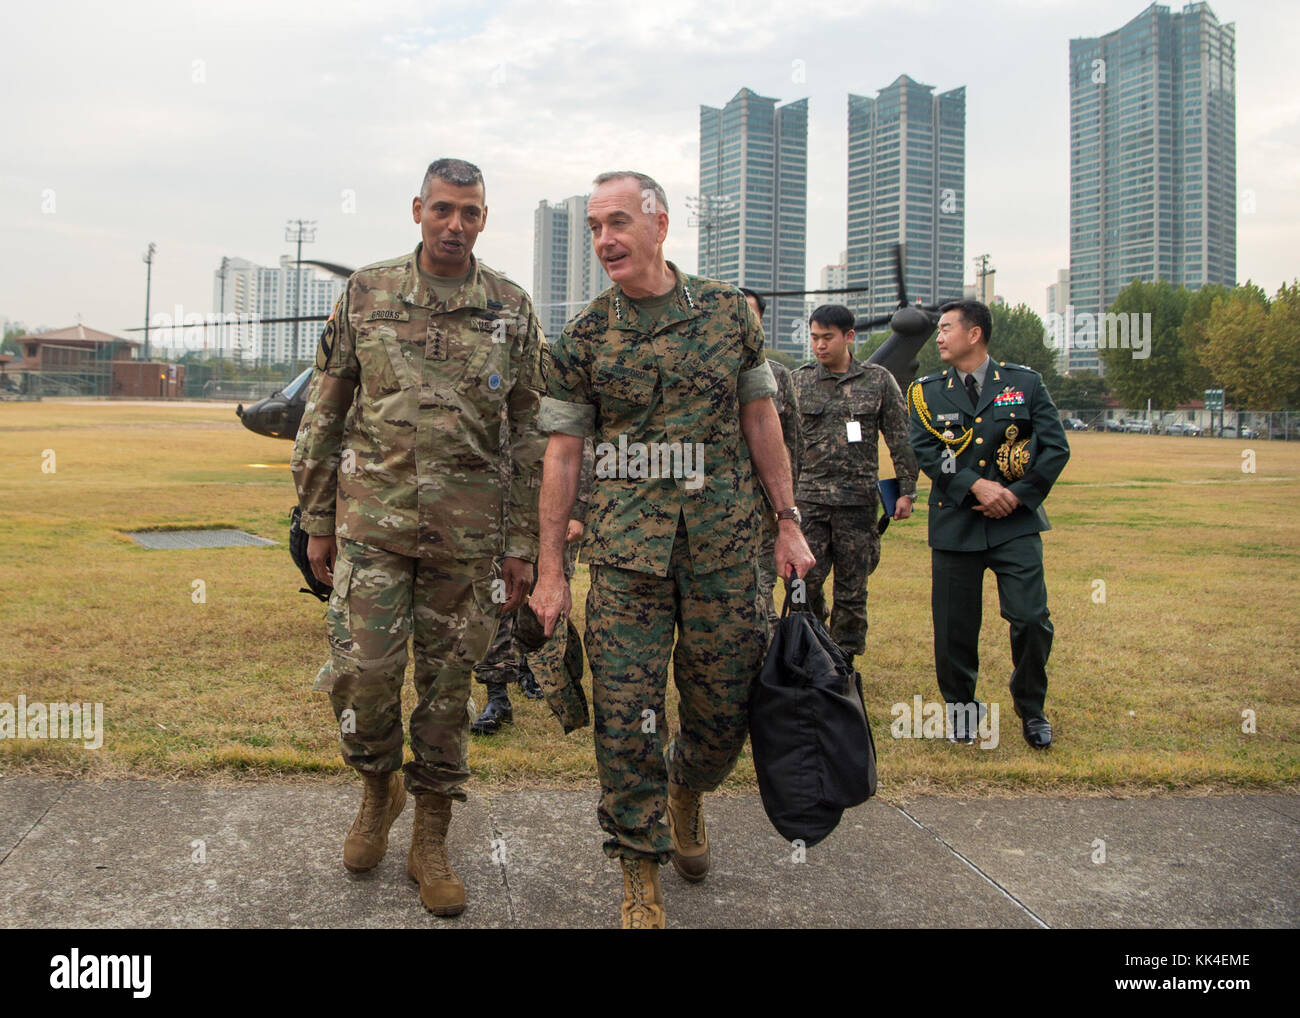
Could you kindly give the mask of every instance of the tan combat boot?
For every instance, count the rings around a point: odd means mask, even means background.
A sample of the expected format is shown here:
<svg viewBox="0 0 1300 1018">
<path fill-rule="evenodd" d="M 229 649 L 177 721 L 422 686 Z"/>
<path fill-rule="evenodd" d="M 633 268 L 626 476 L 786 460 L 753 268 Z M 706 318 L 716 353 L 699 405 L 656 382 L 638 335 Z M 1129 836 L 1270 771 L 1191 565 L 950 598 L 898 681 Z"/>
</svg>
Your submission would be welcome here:
<svg viewBox="0 0 1300 1018">
<path fill-rule="evenodd" d="M 447 856 L 445 840 L 450 820 L 452 799 L 432 793 L 416 794 L 416 805 L 412 843 L 408 860 L 408 875 L 419 884 L 421 901 L 428 910 L 439 916 L 452 916 L 460 914 L 466 906 L 465 886 L 452 870 Z"/>
<path fill-rule="evenodd" d="M 672 842 L 672 864 L 679 874 L 688 882 L 698 882 L 706 878 L 710 865 L 710 853 L 702 806 L 702 794 L 686 787 L 669 782 L 668 790 L 668 816 Z"/>
<path fill-rule="evenodd" d="M 345 839 L 343 858 L 345 868 L 354 874 L 372 870 L 385 856 L 391 826 L 404 807 L 406 796 L 401 770 L 379 774 L 362 773 L 364 788 L 360 809 Z"/>
<path fill-rule="evenodd" d="M 664 929 L 666 925 L 666 916 L 659 876 L 659 866 L 657 862 L 641 859 L 622 858 L 621 863 L 623 872 L 625 896 L 621 909 L 622 929 Z"/>
</svg>

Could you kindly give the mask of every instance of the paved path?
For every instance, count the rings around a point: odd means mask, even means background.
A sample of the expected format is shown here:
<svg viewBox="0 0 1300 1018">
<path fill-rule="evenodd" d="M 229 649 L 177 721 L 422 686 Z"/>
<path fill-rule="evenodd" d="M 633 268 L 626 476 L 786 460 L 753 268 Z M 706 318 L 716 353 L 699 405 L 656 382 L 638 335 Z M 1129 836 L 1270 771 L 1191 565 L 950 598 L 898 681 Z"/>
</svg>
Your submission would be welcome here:
<svg viewBox="0 0 1300 1018">
<path fill-rule="evenodd" d="M 0 927 L 166 928 L 171 927 L 616 927 L 622 886 L 619 867 L 602 856 L 593 790 L 482 791 L 453 813 L 451 860 L 468 887 L 469 909 L 456 920 L 439 920 L 425 913 L 404 870 L 414 802 L 396 822 L 387 857 L 372 873 L 352 877 L 341 867 L 341 841 L 359 803 L 359 786 L 260 783 L 224 787 L 196 782 L 78 781 L 13 776 L 0 781 Z M 1300 794 L 1198 798 L 1107 799 L 915 797 L 896 806 L 875 800 L 848 812 L 837 830 L 801 861 L 769 825 L 756 795 L 707 798 L 715 868 L 703 885 L 687 885 L 666 867 L 663 880 L 670 927 L 1292 927 L 1300 925 Z"/>
</svg>

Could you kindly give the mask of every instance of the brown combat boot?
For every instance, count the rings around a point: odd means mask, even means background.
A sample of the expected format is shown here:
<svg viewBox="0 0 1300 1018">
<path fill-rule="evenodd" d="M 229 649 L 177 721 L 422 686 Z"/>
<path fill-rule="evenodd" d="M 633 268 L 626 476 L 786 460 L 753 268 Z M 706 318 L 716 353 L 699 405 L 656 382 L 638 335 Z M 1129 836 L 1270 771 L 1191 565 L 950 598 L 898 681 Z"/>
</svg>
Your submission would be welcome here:
<svg viewBox="0 0 1300 1018">
<path fill-rule="evenodd" d="M 686 787 L 669 782 L 668 790 L 668 816 L 672 842 L 672 863 L 677 872 L 688 882 L 698 882 L 704 880 L 710 867 L 710 853 L 702 806 L 702 794 Z"/>
<path fill-rule="evenodd" d="M 650 860 L 621 858 L 623 872 L 625 896 L 621 909 L 622 929 L 664 929 L 666 925 L 666 916 L 660 883 L 658 863 Z"/>
<path fill-rule="evenodd" d="M 452 916 L 460 914 L 466 906 L 465 886 L 452 870 L 447 856 L 445 842 L 450 820 L 452 799 L 432 793 L 416 794 L 416 805 L 412 843 L 408 860 L 408 876 L 419 884 L 421 901 L 430 912 L 440 916 Z"/>
<path fill-rule="evenodd" d="M 378 774 L 362 773 L 364 788 L 360 809 L 345 839 L 343 858 L 345 868 L 354 874 L 372 870 L 385 856 L 391 826 L 404 807 L 406 796 L 401 770 Z"/>
</svg>

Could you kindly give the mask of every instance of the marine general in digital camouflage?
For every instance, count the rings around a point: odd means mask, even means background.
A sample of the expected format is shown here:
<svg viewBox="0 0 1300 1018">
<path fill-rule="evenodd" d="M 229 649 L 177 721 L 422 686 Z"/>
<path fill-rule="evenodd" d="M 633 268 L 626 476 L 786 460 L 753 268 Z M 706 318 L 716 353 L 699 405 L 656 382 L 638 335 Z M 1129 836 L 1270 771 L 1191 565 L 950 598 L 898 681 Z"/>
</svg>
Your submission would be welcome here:
<svg viewBox="0 0 1300 1018">
<path fill-rule="evenodd" d="M 764 496 L 757 501 L 760 526 L 760 546 L 757 562 L 760 607 L 767 616 L 770 633 L 780 617 L 772 599 L 777 579 L 775 568 L 775 544 L 777 533 L 776 507 Z M 772 371 L 777 388 L 774 399 L 791 468 L 792 478 L 797 490 L 802 439 L 802 430 L 791 372 L 779 361 L 768 358 L 767 362 Z M 741 287 L 747 302 L 762 324 L 766 303 L 760 295 L 745 287 Z"/>
<path fill-rule="evenodd" d="M 714 789 L 731 770 L 745 740 L 748 690 L 765 652 L 764 627 L 757 608 L 754 560 L 757 544 L 752 458 L 769 490 L 782 502 L 794 498 L 772 395 L 776 388 L 763 356 L 761 326 L 734 286 L 685 274 L 662 258 L 669 214 L 661 187 L 642 174 L 616 173 L 598 176 L 587 209 L 596 252 L 614 283 L 569 324 L 543 358 L 547 391 L 539 421 L 550 434 L 542 489 L 539 582 L 530 602 L 548 631 L 569 608 L 569 590 L 562 569 L 564 524 L 577 480 L 581 440 L 590 434 L 596 441 L 595 480 L 583 553 L 591 572 L 585 645 L 593 677 L 595 750 L 602 792 L 597 818 L 608 835 L 604 851 L 624 863 L 624 926 L 663 925 L 657 865 L 670 859 L 689 880 L 704 877 L 708 852 L 699 793 Z M 794 523 L 783 525 L 776 556 L 803 573 L 812 562 Z M 666 745 L 665 688 L 670 654 L 680 699 L 677 734 Z"/>
<path fill-rule="evenodd" d="M 332 660 L 317 686 L 328 691 L 340 726 L 343 759 L 364 774 L 384 774 L 402 766 L 401 692 L 409 637 L 414 637 L 416 703 L 409 724 L 414 759 L 404 767 L 408 790 L 464 800 L 471 669 L 491 643 L 503 597 L 510 610 L 526 597 L 536 553 L 536 502 L 544 437 L 536 428 L 542 336 L 530 299 L 520 287 L 470 254 L 487 209 L 452 200 L 468 188 L 447 183 L 434 167 L 462 162 L 443 160 L 431 166 L 414 212 L 423 236 L 414 253 L 360 269 L 350 279 L 324 331 L 291 466 L 298 490 L 304 529 L 323 547 L 337 534 L 340 546 L 331 577 L 327 560 L 319 571 L 334 586 L 327 617 Z M 511 478 L 507 498 L 500 496 L 501 428 L 510 431 Z M 446 265 L 467 265 L 461 277 L 438 274 Z M 494 575 L 493 558 L 505 556 L 504 577 Z"/>
<path fill-rule="evenodd" d="M 908 418 L 902 394 L 892 375 L 882 367 L 855 359 L 852 353 L 854 315 L 843 305 L 824 305 L 811 315 L 810 332 L 815 359 L 792 372 L 804 436 L 797 499 L 809 545 L 818 561 L 806 578 L 811 609 L 824 621 L 827 617 L 823 587 L 833 566 L 833 604 L 828 632 L 850 661 L 864 651 L 867 628 L 867 578 L 879 563 L 881 544 L 877 525 L 878 435 L 884 436 L 892 457 L 901 495 L 895 518 L 906 519 L 915 495 L 918 465 L 908 440 Z"/>
</svg>

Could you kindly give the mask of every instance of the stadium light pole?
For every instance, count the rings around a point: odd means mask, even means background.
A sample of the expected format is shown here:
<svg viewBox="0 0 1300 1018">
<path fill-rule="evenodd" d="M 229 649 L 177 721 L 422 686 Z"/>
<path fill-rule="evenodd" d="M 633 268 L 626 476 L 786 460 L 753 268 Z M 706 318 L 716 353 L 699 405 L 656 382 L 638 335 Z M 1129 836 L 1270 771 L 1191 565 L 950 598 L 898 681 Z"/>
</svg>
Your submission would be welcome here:
<svg viewBox="0 0 1300 1018">
<path fill-rule="evenodd" d="M 147 363 L 150 359 L 149 330 L 151 283 L 151 276 L 152 264 L 156 250 L 156 243 L 150 242 L 142 260 L 147 264 L 146 297 L 146 310 L 144 328 L 144 359 Z"/>
<path fill-rule="evenodd" d="M 218 338 L 217 345 L 218 359 L 217 382 L 219 388 L 222 381 L 223 336 L 225 329 L 224 315 L 225 311 L 224 303 L 226 282 L 229 263 L 229 258 L 223 256 L 220 269 L 221 287 L 220 306 L 218 310 Z"/>
<path fill-rule="evenodd" d="M 297 241 L 297 256 L 295 264 L 295 319 L 293 325 L 293 365 L 296 373 L 299 361 L 299 331 L 301 312 L 302 267 L 301 250 L 303 242 L 315 242 L 316 221 L 298 220 L 288 220 L 285 235 L 286 241 Z"/>
</svg>

